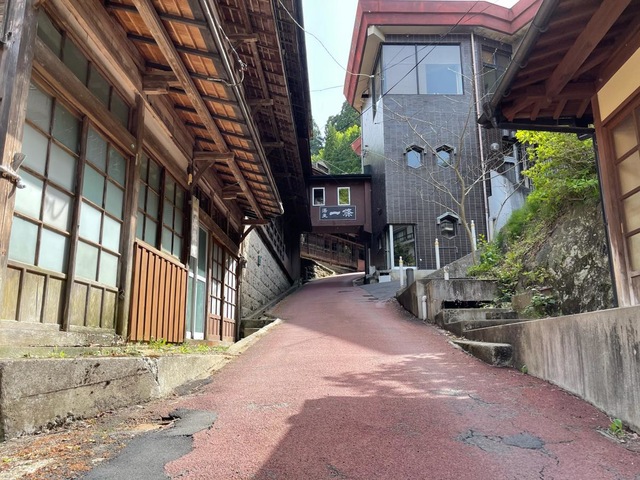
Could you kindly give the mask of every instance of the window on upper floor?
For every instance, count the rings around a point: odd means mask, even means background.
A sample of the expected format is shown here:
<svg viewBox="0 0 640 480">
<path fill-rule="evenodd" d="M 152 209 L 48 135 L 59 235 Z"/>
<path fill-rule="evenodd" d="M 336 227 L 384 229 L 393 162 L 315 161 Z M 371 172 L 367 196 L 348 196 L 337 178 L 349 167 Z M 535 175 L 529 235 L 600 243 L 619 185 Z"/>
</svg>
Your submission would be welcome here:
<svg viewBox="0 0 640 480">
<path fill-rule="evenodd" d="M 90 62 L 74 41 L 68 36 L 66 32 L 57 28 L 42 8 L 38 17 L 38 36 L 43 42 L 98 99 L 114 116 L 125 128 L 129 127 L 130 108 L 122 97 L 103 75 L 99 72 L 94 63 Z"/>
<path fill-rule="evenodd" d="M 324 206 L 325 204 L 325 191 L 324 187 L 319 187 L 317 188 L 313 188 L 312 191 L 312 202 L 313 206 Z"/>
<path fill-rule="evenodd" d="M 423 149 L 419 147 L 414 145 L 407 148 L 405 153 L 406 161 L 407 165 L 412 168 L 418 168 L 422 165 Z"/>
<path fill-rule="evenodd" d="M 460 45 L 407 45 L 385 44 L 382 50 L 382 55 L 379 65 L 381 65 L 382 89 L 383 94 L 415 94 L 456 95 L 463 94 L 463 88 Z"/>
<path fill-rule="evenodd" d="M 482 48 L 482 81 L 485 95 L 493 93 L 502 76 L 506 70 L 510 61 L 510 56 L 507 52 L 501 51 L 495 48 L 490 48 L 486 46 Z"/>
<path fill-rule="evenodd" d="M 455 152 L 454 148 L 446 144 L 436 147 L 435 151 L 436 161 L 438 166 L 447 167 L 451 165 L 453 161 Z"/>
<path fill-rule="evenodd" d="M 350 205 L 350 187 L 338 187 L 337 192 L 338 201 L 338 205 L 342 206 L 343 205 Z"/>
</svg>

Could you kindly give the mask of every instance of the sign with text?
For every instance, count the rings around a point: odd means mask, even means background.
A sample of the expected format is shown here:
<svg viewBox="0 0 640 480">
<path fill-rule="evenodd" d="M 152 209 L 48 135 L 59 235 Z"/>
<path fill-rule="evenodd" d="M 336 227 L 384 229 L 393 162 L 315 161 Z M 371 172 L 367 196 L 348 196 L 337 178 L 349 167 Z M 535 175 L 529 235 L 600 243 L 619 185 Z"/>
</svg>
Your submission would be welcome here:
<svg viewBox="0 0 640 480">
<path fill-rule="evenodd" d="M 325 206 L 320 208 L 320 220 L 355 220 L 356 216 L 356 207 L 351 205 L 347 206 Z"/>
</svg>

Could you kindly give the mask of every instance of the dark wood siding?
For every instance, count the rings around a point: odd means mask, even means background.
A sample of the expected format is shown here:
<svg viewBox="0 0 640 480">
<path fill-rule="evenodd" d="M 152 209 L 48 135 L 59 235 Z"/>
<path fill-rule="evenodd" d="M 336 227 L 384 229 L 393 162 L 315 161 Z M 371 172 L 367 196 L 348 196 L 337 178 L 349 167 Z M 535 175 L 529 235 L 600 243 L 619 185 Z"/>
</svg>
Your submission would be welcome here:
<svg viewBox="0 0 640 480">
<path fill-rule="evenodd" d="M 179 343 L 184 341 L 185 332 L 186 310 L 187 271 L 184 267 L 167 256 L 147 246 L 140 242 L 136 242 L 134 249 L 134 264 L 129 333 L 129 341 L 149 341 L 153 339 L 163 339 L 171 343 Z"/>
</svg>

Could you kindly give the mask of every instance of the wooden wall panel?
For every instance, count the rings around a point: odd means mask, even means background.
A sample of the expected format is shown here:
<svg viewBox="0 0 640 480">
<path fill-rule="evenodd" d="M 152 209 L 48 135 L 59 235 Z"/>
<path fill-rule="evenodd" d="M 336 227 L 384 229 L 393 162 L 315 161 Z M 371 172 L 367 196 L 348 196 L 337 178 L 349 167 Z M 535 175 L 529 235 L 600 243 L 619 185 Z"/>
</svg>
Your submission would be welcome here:
<svg viewBox="0 0 640 480">
<path fill-rule="evenodd" d="M 135 248 L 129 334 L 129 341 L 149 341 L 153 339 L 163 339 L 171 343 L 179 343 L 184 341 L 186 314 L 186 294 L 187 270 L 174 260 L 144 244 L 137 242 Z"/>
</svg>

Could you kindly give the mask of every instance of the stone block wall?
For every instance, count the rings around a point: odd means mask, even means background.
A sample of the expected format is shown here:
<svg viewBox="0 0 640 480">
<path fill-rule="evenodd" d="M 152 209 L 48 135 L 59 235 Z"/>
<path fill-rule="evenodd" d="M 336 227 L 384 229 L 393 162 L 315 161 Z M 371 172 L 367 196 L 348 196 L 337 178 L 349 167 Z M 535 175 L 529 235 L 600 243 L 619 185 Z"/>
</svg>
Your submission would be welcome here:
<svg viewBox="0 0 640 480">
<path fill-rule="evenodd" d="M 241 318 L 249 317 L 274 300 L 280 297 L 291 287 L 292 283 L 288 275 L 259 230 L 253 230 L 243 242 L 243 255 L 247 261 L 246 267 L 243 272 L 241 299 Z"/>
</svg>

